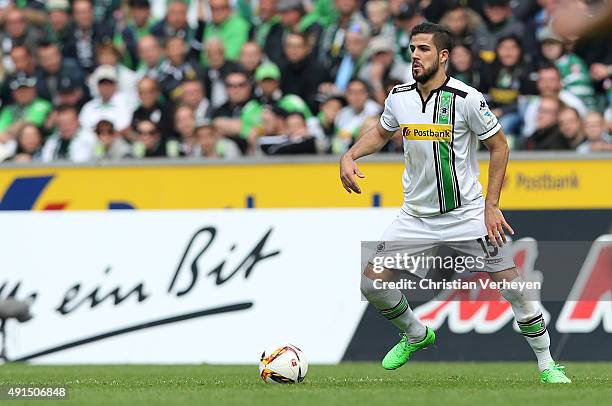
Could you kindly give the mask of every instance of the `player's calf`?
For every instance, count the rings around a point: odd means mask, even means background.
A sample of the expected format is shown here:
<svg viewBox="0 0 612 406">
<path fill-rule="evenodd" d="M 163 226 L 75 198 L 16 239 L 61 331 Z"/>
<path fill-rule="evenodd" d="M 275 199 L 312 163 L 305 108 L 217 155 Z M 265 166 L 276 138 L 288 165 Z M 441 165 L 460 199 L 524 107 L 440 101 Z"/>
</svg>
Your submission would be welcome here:
<svg viewBox="0 0 612 406">
<path fill-rule="evenodd" d="M 384 289 L 383 282 L 390 278 L 391 270 L 380 274 L 374 272 L 369 264 L 361 278 L 361 291 L 364 296 L 380 313 L 402 331 L 402 339 L 386 355 L 382 362 L 384 369 L 395 369 L 405 364 L 413 352 L 431 345 L 435 340 L 435 335 L 433 331 L 422 324 L 414 314 L 411 309 L 405 296 L 397 289 Z"/>
<path fill-rule="evenodd" d="M 550 338 L 542 312 L 539 301 L 529 297 L 529 295 L 517 288 L 500 289 L 501 295 L 510 303 L 518 325 L 521 332 L 532 349 L 538 360 L 538 367 L 541 374 L 540 381 L 543 383 L 570 383 L 571 381 L 565 376 L 563 367 L 555 363 L 550 352 Z M 503 275 L 497 275 L 492 277 L 498 281 L 502 280 Z M 518 276 L 511 281 L 522 282 L 522 278 Z M 515 275 L 517 270 L 511 270 Z"/>
</svg>

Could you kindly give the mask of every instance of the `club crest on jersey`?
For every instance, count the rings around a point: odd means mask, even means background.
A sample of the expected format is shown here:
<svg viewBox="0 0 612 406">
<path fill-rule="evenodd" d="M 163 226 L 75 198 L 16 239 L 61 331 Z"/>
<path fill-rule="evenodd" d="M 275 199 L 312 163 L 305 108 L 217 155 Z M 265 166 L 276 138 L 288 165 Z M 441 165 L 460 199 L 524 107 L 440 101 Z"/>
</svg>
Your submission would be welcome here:
<svg viewBox="0 0 612 406">
<path fill-rule="evenodd" d="M 450 124 L 401 124 L 400 126 L 402 130 L 402 136 L 407 140 L 445 141 L 451 142 L 453 137 L 453 126 Z"/>
</svg>

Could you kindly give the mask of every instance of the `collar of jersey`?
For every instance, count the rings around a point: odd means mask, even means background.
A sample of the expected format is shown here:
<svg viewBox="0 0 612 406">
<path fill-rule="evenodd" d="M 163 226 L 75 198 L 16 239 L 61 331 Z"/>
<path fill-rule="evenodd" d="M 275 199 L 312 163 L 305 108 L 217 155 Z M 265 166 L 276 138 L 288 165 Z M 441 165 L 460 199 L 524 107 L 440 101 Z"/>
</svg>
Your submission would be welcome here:
<svg viewBox="0 0 612 406">
<path fill-rule="evenodd" d="M 422 113 L 425 113 L 426 107 L 433 94 L 436 93 L 442 89 L 446 86 L 450 79 L 450 76 L 447 75 L 445 80 L 442 85 L 434 89 L 432 89 L 428 96 L 429 97 L 425 100 L 424 100 L 416 82 L 415 83 L 415 89 L 417 92 L 419 96 L 422 103 Z"/>
</svg>

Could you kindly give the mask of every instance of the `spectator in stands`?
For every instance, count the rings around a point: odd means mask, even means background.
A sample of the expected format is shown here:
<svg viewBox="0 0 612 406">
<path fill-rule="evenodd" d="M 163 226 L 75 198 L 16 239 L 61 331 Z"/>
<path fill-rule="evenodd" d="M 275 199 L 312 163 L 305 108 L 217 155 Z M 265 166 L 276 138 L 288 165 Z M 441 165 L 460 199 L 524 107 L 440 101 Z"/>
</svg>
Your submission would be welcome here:
<svg viewBox="0 0 612 406">
<path fill-rule="evenodd" d="M 89 96 L 86 88 L 84 84 L 71 76 L 66 76 L 61 78 L 57 86 L 57 102 L 53 105 L 67 105 L 75 107 L 79 112 L 88 100 L 89 102 Z"/>
<path fill-rule="evenodd" d="M 137 123 L 137 141 L 133 144 L 132 155 L 137 158 L 164 157 L 177 157 L 179 154 L 179 146 L 177 142 L 173 140 L 163 142 L 159 128 L 155 123 L 147 120 L 143 120 Z"/>
<path fill-rule="evenodd" d="M 440 21 L 441 24 L 447 27 L 453 35 L 456 43 L 460 43 L 469 48 L 476 56 L 480 56 L 480 51 L 489 49 L 489 42 L 488 33 L 484 25 L 481 17 L 473 10 L 465 6 L 460 1 L 455 2 L 451 2 L 447 10 Z"/>
<path fill-rule="evenodd" d="M 368 31 L 363 31 L 359 25 L 355 25 L 349 29 L 346 35 L 346 51 L 340 60 L 338 65 L 330 67 L 329 71 L 334 82 L 335 87 L 333 91 L 346 91 L 349 82 L 353 79 L 357 77 L 361 69 L 367 61 L 369 55 L 367 51 L 368 45 L 370 39 Z"/>
<path fill-rule="evenodd" d="M 244 44 L 241 50 L 239 60 L 240 64 L 244 70 L 248 73 L 251 78 L 253 78 L 256 68 L 262 63 L 263 59 L 263 55 L 260 46 L 256 43 L 258 42 L 250 41 Z"/>
<path fill-rule="evenodd" d="M 138 82 L 139 107 L 134 111 L 131 122 L 131 128 L 135 133 L 138 122 L 145 120 L 151 121 L 157 125 L 161 133 L 162 141 L 166 142 L 169 138 L 173 136 L 173 114 L 171 106 L 161 101 L 161 94 L 157 82 L 151 78 L 146 77 Z"/>
<path fill-rule="evenodd" d="M 179 100 L 181 103 L 191 107 L 194 113 L 194 120 L 201 123 L 205 118 L 210 117 L 212 111 L 209 100 L 205 96 L 204 88 L 201 82 L 196 80 L 191 80 L 182 82 Z"/>
<path fill-rule="evenodd" d="M 489 43 L 482 48 L 491 52 L 485 52 L 480 55 L 486 62 L 492 62 L 495 57 L 494 50 L 500 38 L 512 35 L 522 40 L 525 28 L 523 23 L 515 19 L 510 4 L 510 0 L 485 0 L 483 8 L 488 39 Z"/>
<path fill-rule="evenodd" d="M 0 34 L 0 45 L 2 53 L 5 57 L 2 62 L 9 72 L 17 70 L 8 57 L 15 46 L 23 46 L 30 50 L 34 50 L 40 37 L 40 32 L 33 26 L 29 26 L 23 13 L 23 11 L 17 8 L 8 8 L 4 16 L 3 25 L 4 29 Z"/>
<path fill-rule="evenodd" d="M 259 139 L 259 146 L 263 152 L 269 155 L 284 155 L 307 154 L 314 154 L 317 152 L 316 139 L 309 132 L 305 118 L 300 112 L 285 112 L 284 123 L 282 127 L 285 131 L 275 136 L 266 136 Z"/>
<path fill-rule="evenodd" d="M 227 60 L 225 57 L 224 44 L 218 39 L 211 39 L 205 45 L 205 51 L 207 55 L 208 65 L 203 74 L 204 87 L 208 92 L 211 104 L 215 109 L 227 102 L 227 93 L 225 87 L 225 78 L 228 73 L 240 69 L 239 65 L 232 61 Z"/>
<path fill-rule="evenodd" d="M 280 25 L 273 30 L 268 35 L 263 49 L 265 53 L 271 61 L 280 66 L 284 65 L 287 61 L 284 51 L 284 44 L 287 34 L 292 33 L 301 33 L 306 35 L 306 42 L 310 53 L 318 55 L 319 50 L 318 46 L 323 30 L 321 24 L 315 19 L 309 18 L 306 14 L 302 0 L 285 0 L 278 3 L 277 9 L 280 19 Z"/>
<path fill-rule="evenodd" d="M 92 0 L 94 7 L 94 13 L 95 21 L 99 23 L 106 24 L 114 24 L 114 13 L 118 11 L 122 4 L 122 0 Z"/>
<path fill-rule="evenodd" d="M 228 101 L 219 107 L 213 110 L 211 116 L 214 125 L 222 136 L 229 137 L 237 142 L 242 151 L 246 151 L 247 143 L 240 135 L 242 127 L 241 116 L 242 110 L 251 97 L 252 93 L 252 86 L 246 73 L 242 69 L 228 73 L 225 77 L 225 85 L 228 97 Z"/>
<path fill-rule="evenodd" d="M 24 124 L 21 128 L 17 135 L 17 146 L 15 154 L 12 160 L 15 162 L 36 162 L 42 160 L 42 136 L 39 128 L 32 124 Z"/>
<path fill-rule="evenodd" d="M 157 23 L 150 29 L 150 33 L 156 37 L 157 37 L 161 44 L 165 44 L 167 39 L 174 37 L 182 38 L 186 44 L 191 45 L 195 38 L 195 30 L 190 27 L 188 22 L 187 15 L 188 8 L 187 3 L 181 0 L 171 0 L 168 5 L 168 6 L 165 18 Z"/>
<path fill-rule="evenodd" d="M 194 115 L 194 111 L 192 107 L 183 103 L 176 108 L 174 118 L 174 128 L 176 135 L 177 133 L 180 146 L 180 156 L 193 156 L 195 147 L 197 142 L 194 132 L 196 125 L 196 121 Z"/>
<path fill-rule="evenodd" d="M 161 73 L 160 68 L 164 59 L 163 51 L 156 37 L 152 35 L 144 35 L 138 42 L 138 54 L 140 62 L 136 73 L 139 80 L 145 77 L 149 77 L 153 79 L 158 79 Z"/>
<path fill-rule="evenodd" d="M 202 42 L 205 43 L 213 38 L 220 39 L 224 45 L 225 57 L 230 60 L 236 61 L 239 57 L 242 47 L 249 37 L 250 24 L 237 13 L 234 12 L 228 0 L 210 0 L 211 22 L 200 22 L 202 34 Z M 203 64 L 207 64 L 206 55 L 204 53 Z"/>
<path fill-rule="evenodd" d="M 106 159 L 115 160 L 129 157 L 132 149 L 130 145 L 119 133 L 114 127 L 113 123 L 107 120 L 102 120 L 96 124 L 94 131 L 97 137 L 95 148 L 95 157 L 99 159 Z"/>
<path fill-rule="evenodd" d="M 61 52 L 71 33 L 74 28 L 72 22 L 70 12 L 70 5 L 69 0 L 47 0 L 46 5 L 46 9 L 48 13 L 48 20 L 45 25 L 45 33 L 44 38 L 59 45 Z"/>
<path fill-rule="evenodd" d="M 15 45 L 10 52 L 10 57 L 14 68 L 14 72 L 6 78 L 5 82 L 2 87 L 2 92 L 1 97 L 4 104 L 9 104 L 12 100 L 10 85 L 11 81 L 17 76 L 35 77 L 36 73 L 36 63 L 29 49 L 22 45 Z M 38 94 L 44 94 L 46 87 L 44 83 L 37 83 L 36 85 Z"/>
<path fill-rule="evenodd" d="M 568 106 L 575 108 L 579 113 L 581 117 L 585 116 L 587 111 L 583 102 L 571 93 L 562 89 L 560 74 L 554 65 L 543 65 L 538 71 L 537 87 L 539 95 L 531 100 L 527 106 L 525 111 L 524 118 L 523 135 L 527 136 L 531 134 L 535 131 L 540 100 L 543 96 L 550 96 L 559 98 L 561 102 Z"/>
<path fill-rule="evenodd" d="M 529 149 L 565 149 L 583 152 L 612 150 L 612 42 L 588 38 L 575 41 L 556 37 L 548 27 L 554 10 L 559 6 L 558 0 L 531 0 L 524 2 L 505 0 L 264 0 L 197 0 L 193 8 L 186 0 L 169 0 L 163 4 L 146 0 L 4 0 L 9 5 L 0 11 L 0 130 L 0 160 L 28 161 L 42 155 L 45 134 L 57 133 L 59 107 L 73 106 L 80 115 L 82 130 L 99 156 L 115 155 L 100 146 L 101 139 L 128 145 L 134 156 L 233 156 L 238 147 L 245 153 L 296 153 L 295 138 L 314 144 L 314 151 L 343 152 L 357 137 L 377 122 L 381 105 L 394 84 L 411 82 L 410 32 L 415 25 L 427 20 L 447 25 L 455 38 L 447 73 L 480 90 L 515 145 Z M 70 151 L 85 142 L 55 136 L 59 159 L 71 159 Z M 154 124 L 157 136 L 137 135 L 136 131 L 143 120 Z M 382 151 L 402 153 L 402 136 L 393 138 Z M 106 132 L 110 125 L 104 124 L 97 139 L 93 131 L 98 123 L 107 121 L 112 125 L 113 135 Z M 588 114 L 586 108 L 605 112 Z M 202 126 L 202 141 L 195 135 Z M 22 104 L 12 98 L 17 91 Z"/>
<path fill-rule="evenodd" d="M 450 52 L 448 71 L 448 75 L 453 77 L 483 92 L 483 80 L 481 68 L 479 64 L 479 60 L 470 47 L 461 43 L 457 43 Z"/>
<path fill-rule="evenodd" d="M 301 112 L 307 119 L 313 116 L 307 105 L 299 96 L 292 94 L 284 94 L 280 88 L 281 73 L 277 66 L 272 63 L 265 63 L 259 66 L 255 74 L 256 86 L 253 99 L 248 102 L 244 107 L 241 114 L 241 136 L 246 139 L 252 128 L 261 125 L 263 108 L 267 105 L 278 106 L 288 112 Z"/>
<path fill-rule="evenodd" d="M 117 90 L 126 96 L 130 105 L 135 106 L 137 102 L 137 77 L 135 72 L 120 63 L 121 55 L 117 49 L 111 43 L 97 44 L 95 51 L 96 57 L 96 62 L 98 66 L 103 65 L 111 66 L 115 69 L 117 78 Z M 90 94 L 94 97 L 98 97 L 98 86 L 94 75 L 90 75 L 88 83 Z"/>
<path fill-rule="evenodd" d="M 612 137 L 605 127 L 605 122 L 603 117 L 600 112 L 590 111 L 584 119 L 584 132 L 586 139 L 583 143 L 578 146 L 577 151 L 580 153 L 601 152 L 603 151 L 612 152 Z"/>
<path fill-rule="evenodd" d="M 277 6 L 279 2 L 278 0 L 260 0 L 259 3 L 258 11 L 253 29 L 252 41 L 262 50 L 266 44 L 269 35 L 277 30 L 282 30 L 280 22 L 280 18 L 277 14 Z M 286 2 L 281 0 L 281 4 Z"/>
<path fill-rule="evenodd" d="M 56 113 L 56 131 L 48 138 L 43 147 L 42 154 L 42 161 L 49 162 L 59 160 L 66 160 L 74 162 L 85 162 L 90 160 L 94 157 L 95 142 L 95 138 L 91 130 L 79 125 L 79 119 L 77 111 L 73 106 L 58 106 Z"/>
<path fill-rule="evenodd" d="M 67 78 L 80 86 L 85 82 L 84 72 L 81 69 L 76 60 L 63 57 L 60 51 L 59 46 L 55 43 L 45 41 L 38 44 L 37 55 L 38 63 L 41 68 L 36 71 L 37 83 L 43 85 L 38 87 L 40 96 L 52 102 L 56 105 L 60 104 L 58 91 L 60 82 Z"/>
<path fill-rule="evenodd" d="M 389 5 L 386 0 L 372 0 L 365 3 L 366 14 L 372 36 L 379 36 L 391 38 L 395 38 L 395 28 L 391 21 L 391 15 Z"/>
<path fill-rule="evenodd" d="M 118 79 L 116 70 L 113 66 L 107 65 L 102 65 L 95 70 L 93 76 L 98 86 L 98 91 L 99 95 L 84 105 L 80 113 L 79 118 L 82 127 L 92 132 L 98 122 L 105 119 L 113 123 L 115 128 L 125 136 L 129 129 L 135 107 L 129 104 L 130 100 L 126 95 L 119 92 L 117 84 Z"/>
<path fill-rule="evenodd" d="M 400 56 L 403 61 L 407 63 L 411 63 L 411 52 L 409 47 L 410 43 L 410 33 L 415 26 L 425 21 L 420 8 L 415 1 L 412 1 L 403 3 L 399 6 L 398 11 L 393 13 L 395 21 L 396 31 L 395 53 Z M 392 11 L 395 7 L 391 7 Z"/>
<path fill-rule="evenodd" d="M 549 25 L 551 16 L 552 16 L 555 9 L 559 4 L 559 0 L 536 0 L 540 9 L 531 20 L 527 22 L 524 33 L 525 45 L 525 52 L 531 55 L 540 55 L 538 36 L 541 30 L 545 28 Z"/>
<path fill-rule="evenodd" d="M 383 37 L 376 37 L 371 39 L 368 48 L 369 56 L 369 62 L 359 70 L 359 78 L 369 83 L 373 90 L 373 99 L 377 102 L 382 105 L 388 94 L 385 90 L 384 83 L 392 80 L 396 80 L 402 83 L 408 83 L 413 81 L 411 70 L 411 66 L 402 61 L 400 57 L 395 57 L 393 50 L 393 43 L 391 38 Z"/>
<path fill-rule="evenodd" d="M 262 126 L 259 128 L 254 128 L 249 135 L 248 141 L 249 147 L 248 154 L 258 154 L 261 150 L 261 145 L 268 142 L 263 138 L 272 136 L 276 136 L 280 134 L 285 134 L 286 130 L 286 125 L 285 120 L 287 116 L 287 112 L 279 107 L 265 106 L 262 115 Z"/>
<path fill-rule="evenodd" d="M 520 135 L 522 120 L 519 111 L 518 102 L 520 94 L 531 94 L 535 93 L 535 87 L 530 80 L 531 69 L 524 56 L 520 40 L 516 35 L 512 34 L 500 38 L 496 48 L 496 58 L 492 63 L 486 66 L 487 70 L 484 83 L 485 90 L 489 97 L 489 104 L 494 115 L 498 118 L 501 125 L 507 135 L 514 136 Z"/>
<path fill-rule="evenodd" d="M 321 103 L 320 110 L 317 117 L 318 117 L 320 125 L 327 139 L 330 139 L 336 133 L 335 124 L 335 120 L 341 109 L 347 105 L 346 98 L 340 93 L 332 93 L 326 97 L 326 99 Z"/>
<path fill-rule="evenodd" d="M 43 126 L 52 108 L 51 102 L 38 97 L 36 86 L 36 78 L 26 76 L 22 74 L 17 74 L 10 82 L 9 86 L 11 90 L 13 103 L 6 106 L 0 111 L 0 142 L 15 138 L 17 130 L 23 123 L 30 123 L 35 125 L 39 128 Z"/>
<path fill-rule="evenodd" d="M 543 58 L 548 62 L 556 66 L 561 76 L 561 80 L 563 88 L 582 100 L 587 107 L 592 108 L 596 107 L 595 90 L 592 83 L 588 68 L 584 61 L 577 55 L 564 49 L 564 43 L 563 39 L 555 34 L 548 28 L 543 28 L 538 35 L 538 39 L 541 44 L 540 50 Z M 566 46 L 570 46 L 569 42 Z"/>
<path fill-rule="evenodd" d="M 558 124 L 559 115 L 560 111 L 563 106 L 557 97 L 551 95 L 541 96 L 538 106 L 536 126 L 535 130 L 531 136 L 525 140 L 523 148 L 529 150 L 534 150 L 565 149 L 566 143 L 560 132 Z"/>
<path fill-rule="evenodd" d="M 328 27 L 324 32 L 321 39 L 320 58 L 325 67 L 328 68 L 338 65 L 345 53 L 345 41 L 348 30 L 352 30 L 354 26 L 359 26 L 359 29 L 369 33 L 369 24 L 359 9 L 359 2 L 356 0 L 335 0 L 335 4 L 338 15 L 337 21 Z"/>
<path fill-rule="evenodd" d="M 316 99 L 319 85 L 329 79 L 327 72 L 322 68 L 316 59 L 316 56 L 311 53 L 307 42 L 308 40 L 306 34 L 294 33 L 290 33 L 285 37 L 284 48 L 287 62 L 280 67 L 280 81 L 283 94 L 293 94 L 298 96 L 308 104 L 309 108 L 314 110 L 317 106 Z"/>
<path fill-rule="evenodd" d="M 81 68 L 90 73 L 95 69 L 95 44 L 112 41 L 113 35 L 113 27 L 109 24 L 95 22 L 92 2 L 89 0 L 74 0 L 72 4 L 72 14 L 75 25 L 71 33 L 66 37 L 66 41 L 62 50 L 65 57 L 69 57 L 77 60 Z"/>
<path fill-rule="evenodd" d="M 151 30 L 153 26 L 157 21 L 151 14 L 151 9 L 149 0 L 129 0 L 128 3 L 127 15 L 123 23 L 124 27 L 120 29 L 115 33 L 114 44 L 120 51 L 122 58 L 121 62 L 127 67 L 132 70 L 137 69 L 139 64 L 138 55 L 138 43 L 141 38 L 147 35 L 151 35 Z"/>
<path fill-rule="evenodd" d="M 15 45 L 12 49 L 10 53 L 10 57 L 13 63 L 14 69 L 14 74 L 21 73 L 30 76 L 35 75 L 36 67 L 36 62 L 30 49 L 24 45 Z"/>
<path fill-rule="evenodd" d="M 151 6 L 149 0 L 129 0 L 128 3 L 129 8 L 128 12 L 127 25 L 125 29 L 131 31 L 130 37 L 134 37 L 138 40 L 147 35 L 151 35 L 151 31 L 153 27 L 157 22 L 151 13 Z"/>
<path fill-rule="evenodd" d="M 354 79 L 349 85 L 346 92 L 346 96 L 348 105 L 341 110 L 336 117 L 335 123 L 336 133 L 332 145 L 332 152 L 337 154 L 345 152 L 352 144 L 365 120 L 369 117 L 376 116 L 382 111 L 380 105 L 370 98 L 370 92 L 367 83 L 359 79 Z"/>
<path fill-rule="evenodd" d="M 177 90 L 182 81 L 189 80 L 201 80 L 203 76 L 200 66 L 197 61 L 188 58 L 187 47 L 183 38 L 179 37 L 171 37 L 166 40 L 165 52 L 167 59 L 160 65 L 160 74 L 158 78 L 161 90 L 163 95 L 170 100 L 175 100 L 178 96 Z"/>
<path fill-rule="evenodd" d="M 235 143 L 225 138 L 222 138 L 214 126 L 210 124 L 204 124 L 197 127 L 194 132 L 197 143 L 193 151 L 193 156 L 208 158 L 233 159 L 240 157 L 241 153 Z"/>
<path fill-rule="evenodd" d="M 584 136 L 582 122 L 578 113 L 574 108 L 566 106 L 562 108 L 559 114 L 559 127 L 565 146 L 564 144 L 565 149 L 575 150 L 584 140 Z"/>
</svg>

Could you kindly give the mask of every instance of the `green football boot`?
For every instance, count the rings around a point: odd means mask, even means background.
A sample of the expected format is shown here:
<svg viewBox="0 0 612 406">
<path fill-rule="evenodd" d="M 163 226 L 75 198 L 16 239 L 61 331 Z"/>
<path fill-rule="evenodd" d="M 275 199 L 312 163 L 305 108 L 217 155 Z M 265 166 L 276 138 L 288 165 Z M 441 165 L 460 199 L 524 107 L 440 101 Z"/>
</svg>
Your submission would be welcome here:
<svg viewBox="0 0 612 406">
<path fill-rule="evenodd" d="M 418 350 L 426 348 L 435 342 L 435 332 L 427 326 L 425 336 L 421 341 L 414 343 L 409 343 L 407 336 L 403 332 L 401 335 L 402 337 L 399 343 L 394 346 L 386 355 L 382 361 L 382 367 L 388 370 L 393 370 L 398 368 L 405 364 L 413 353 Z"/>
<path fill-rule="evenodd" d="M 566 384 L 573 382 L 566 376 L 564 371 L 565 367 L 555 363 L 551 363 L 548 369 L 541 372 L 540 377 L 540 383 L 555 384 L 561 383 Z"/>
</svg>

